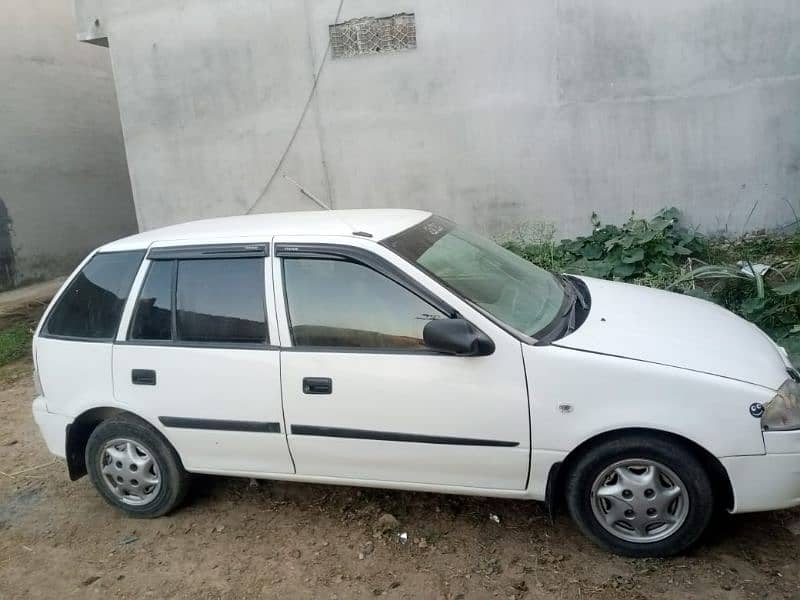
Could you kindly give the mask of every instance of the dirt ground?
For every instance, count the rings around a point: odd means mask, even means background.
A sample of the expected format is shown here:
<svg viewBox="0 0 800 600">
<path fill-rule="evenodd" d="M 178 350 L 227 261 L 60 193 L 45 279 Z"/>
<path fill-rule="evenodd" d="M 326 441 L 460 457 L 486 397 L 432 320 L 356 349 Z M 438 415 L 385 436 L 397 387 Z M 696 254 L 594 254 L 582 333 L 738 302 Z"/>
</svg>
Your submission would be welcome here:
<svg viewBox="0 0 800 600">
<path fill-rule="evenodd" d="M 187 504 L 171 516 L 149 521 L 128 519 L 104 503 L 85 478 L 70 483 L 63 463 L 49 456 L 31 416 L 31 363 L 25 360 L 0 370 L 0 598 L 214 598 L 447 598 L 616 598 L 800 598 L 800 510 L 726 518 L 690 556 L 667 560 L 632 560 L 606 554 L 583 538 L 565 515 L 551 525 L 541 505 L 526 502 L 208 477 L 197 478 Z M 387 512 L 400 521 L 398 531 L 381 531 L 380 519 Z M 407 543 L 400 542 L 401 532 L 407 533 Z"/>
</svg>

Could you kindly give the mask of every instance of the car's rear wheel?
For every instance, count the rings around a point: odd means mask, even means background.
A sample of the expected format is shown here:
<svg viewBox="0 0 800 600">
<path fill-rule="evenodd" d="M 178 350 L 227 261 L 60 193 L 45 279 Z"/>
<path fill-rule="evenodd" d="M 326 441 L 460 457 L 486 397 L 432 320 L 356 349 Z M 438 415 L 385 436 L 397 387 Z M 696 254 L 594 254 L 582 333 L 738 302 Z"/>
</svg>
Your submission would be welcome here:
<svg viewBox="0 0 800 600">
<path fill-rule="evenodd" d="M 637 435 L 614 440 L 591 448 L 579 457 L 567 475 L 565 492 L 571 515 L 583 532 L 603 547 L 620 554 L 635 557 L 669 556 L 683 552 L 698 540 L 707 527 L 713 512 L 714 500 L 711 482 L 700 460 L 684 445 L 659 436 Z"/>
<path fill-rule="evenodd" d="M 135 517 L 150 518 L 161 516 L 175 508 L 184 498 L 189 486 L 188 475 L 185 471 L 175 450 L 146 422 L 128 415 L 123 415 L 101 422 L 93 431 L 87 443 L 85 458 L 90 479 L 98 491 L 108 503 Z"/>
</svg>

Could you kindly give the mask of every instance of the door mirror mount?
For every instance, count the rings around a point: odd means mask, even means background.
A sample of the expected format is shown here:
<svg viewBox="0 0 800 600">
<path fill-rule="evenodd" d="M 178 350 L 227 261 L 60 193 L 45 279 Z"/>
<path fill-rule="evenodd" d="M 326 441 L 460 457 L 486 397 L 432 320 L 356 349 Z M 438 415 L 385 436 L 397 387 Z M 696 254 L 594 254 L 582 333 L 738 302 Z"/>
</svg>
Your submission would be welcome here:
<svg viewBox="0 0 800 600">
<path fill-rule="evenodd" d="M 464 319 L 460 318 L 452 318 L 450 319 L 436 319 L 427 323 L 423 330 L 423 337 L 426 347 L 436 351 L 461 356 L 486 356 L 492 354 L 495 349 L 494 343 L 488 336 Z"/>
</svg>

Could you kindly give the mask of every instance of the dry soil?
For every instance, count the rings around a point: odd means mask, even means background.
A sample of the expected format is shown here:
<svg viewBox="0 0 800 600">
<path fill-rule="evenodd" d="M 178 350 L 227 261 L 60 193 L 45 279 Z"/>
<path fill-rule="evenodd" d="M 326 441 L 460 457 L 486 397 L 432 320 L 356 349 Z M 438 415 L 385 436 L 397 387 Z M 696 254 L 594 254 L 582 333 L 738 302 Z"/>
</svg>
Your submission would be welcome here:
<svg viewBox="0 0 800 600">
<path fill-rule="evenodd" d="M 30 362 L 25 360 L 0 370 L 0 599 L 46 598 L 370 598 L 597 598 L 620 599 L 647 598 L 800 598 L 800 510 L 728 517 L 688 556 L 667 560 L 634 560 L 608 555 L 583 538 L 564 514 L 551 524 L 541 505 L 524 502 L 198 476 L 187 504 L 171 516 L 153 520 L 131 520 L 104 503 L 86 478 L 70 483 L 63 463 L 49 456 L 31 416 Z M 397 530 L 382 531 L 381 518 L 387 512 L 398 520 Z"/>
</svg>

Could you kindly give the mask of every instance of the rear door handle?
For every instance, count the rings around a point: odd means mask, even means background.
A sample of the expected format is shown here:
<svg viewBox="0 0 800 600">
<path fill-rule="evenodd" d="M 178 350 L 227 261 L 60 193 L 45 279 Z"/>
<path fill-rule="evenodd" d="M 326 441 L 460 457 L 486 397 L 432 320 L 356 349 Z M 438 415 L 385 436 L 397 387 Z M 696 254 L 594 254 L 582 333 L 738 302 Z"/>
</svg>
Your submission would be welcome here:
<svg viewBox="0 0 800 600">
<path fill-rule="evenodd" d="M 332 394 L 332 382 L 331 378 L 311 377 L 307 377 L 303 379 L 303 394 Z"/>
<path fill-rule="evenodd" d="M 149 385 L 156 386 L 156 371 L 149 369 L 133 369 L 131 373 L 131 380 L 133 385 Z"/>
</svg>

